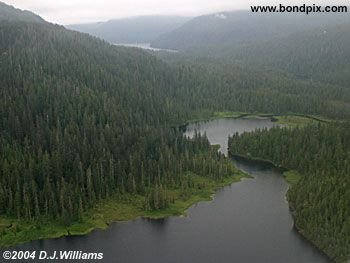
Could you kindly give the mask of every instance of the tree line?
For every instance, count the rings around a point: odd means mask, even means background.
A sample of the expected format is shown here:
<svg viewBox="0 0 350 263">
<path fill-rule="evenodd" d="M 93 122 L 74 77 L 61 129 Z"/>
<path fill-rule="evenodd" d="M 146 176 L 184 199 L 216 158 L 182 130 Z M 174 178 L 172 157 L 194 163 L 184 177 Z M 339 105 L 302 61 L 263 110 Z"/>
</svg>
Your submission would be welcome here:
<svg viewBox="0 0 350 263">
<path fill-rule="evenodd" d="M 260 158 L 271 161 L 276 164 L 300 172 L 303 176 L 301 180 L 288 191 L 288 199 L 292 208 L 297 228 L 337 262 L 342 262 L 350 258 L 350 136 L 350 123 L 333 123 L 327 124 L 310 125 L 300 128 L 275 127 L 269 130 L 265 129 L 239 135 L 233 135 L 229 140 L 229 150 L 231 154 L 239 154 L 247 157 Z"/>
</svg>

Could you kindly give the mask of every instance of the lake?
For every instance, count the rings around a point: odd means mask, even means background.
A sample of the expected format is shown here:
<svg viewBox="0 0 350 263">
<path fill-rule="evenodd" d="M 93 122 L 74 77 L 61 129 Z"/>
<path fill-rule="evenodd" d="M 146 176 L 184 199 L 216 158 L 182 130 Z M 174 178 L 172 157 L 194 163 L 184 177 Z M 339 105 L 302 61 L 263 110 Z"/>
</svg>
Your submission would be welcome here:
<svg viewBox="0 0 350 263">
<path fill-rule="evenodd" d="M 131 47 L 138 48 L 146 50 L 153 51 L 157 52 L 162 51 L 173 53 L 178 53 L 178 51 L 176 50 L 167 49 L 153 48 L 150 43 L 115 43 L 114 45 L 118 46 Z"/>
<path fill-rule="evenodd" d="M 164 263 L 177 262 L 200 263 L 227 262 L 248 263 L 261 262 L 274 263 L 329 262 L 327 258 L 294 230 L 292 219 L 285 196 L 288 186 L 278 169 L 261 163 L 241 160 L 233 160 L 238 168 L 248 173 L 254 177 L 232 185 L 219 190 L 211 202 L 200 202 L 189 208 L 187 217 L 171 217 L 160 220 L 137 219 L 132 221 L 114 223 L 106 230 L 97 230 L 85 236 L 64 237 L 56 239 L 36 241 L 15 247 L 16 249 L 53 251 L 57 250 L 77 250 L 85 252 L 104 252 L 104 258 L 101 262 L 123 262 L 131 263 L 135 262 Z M 222 119 L 188 125 L 186 135 L 191 136 L 195 130 L 207 134 L 208 138 L 212 144 L 220 144 L 222 152 L 227 153 L 227 145 L 228 135 L 237 132 L 251 131 L 256 128 L 271 127 L 275 124 L 269 120 L 247 119 Z"/>
</svg>

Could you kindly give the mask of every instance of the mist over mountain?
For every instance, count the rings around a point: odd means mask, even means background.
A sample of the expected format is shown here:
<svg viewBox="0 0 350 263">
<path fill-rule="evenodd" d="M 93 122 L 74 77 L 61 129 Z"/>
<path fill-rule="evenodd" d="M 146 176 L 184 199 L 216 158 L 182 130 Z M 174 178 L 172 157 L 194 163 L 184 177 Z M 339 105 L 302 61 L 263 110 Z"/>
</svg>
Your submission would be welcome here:
<svg viewBox="0 0 350 263">
<path fill-rule="evenodd" d="M 307 16 L 302 14 L 269 14 L 253 13 L 249 11 L 236 11 L 232 12 L 225 12 L 201 16 L 194 18 L 179 28 L 164 34 L 152 42 L 152 47 L 172 49 L 187 51 L 200 48 L 203 48 L 203 55 L 207 49 L 219 50 L 223 47 L 240 45 L 250 43 L 255 43 L 285 36 L 313 28 L 340 24 L 350 20 L 348 16 L 340 14 L 328 15 L 311 15 Z"/>
<path fill-rule="evenodd" d="M 162 34 L 169 32 L 181 26 L 189 20 L 189 17 L 177 16 L 142 16 L 138 17 L 134 17 L 122 19 L 115 19 L 105 22 L 82 24 L 68 25 L 66 28 L 86 33 L 99 37 L 112 43 L 149 43 L 158 37 Z"/>
<path fill-rule="evenodd" d="M 314 28 L 288 35 L 284 37 L 276 38 L 257 44 L 253 43 L 242 47 L 238 47 L 227 48 L 224 53 L 228 60 L 247 65 L 262 66 L 267 66 L 279 70 L 283 70 L 291 73 L 300 78 L 307 78 L 347 86 L 350 80 L 350 22 L 337 25 L 332 25 Z"/>
<path fill-rule="evenodd" d="M 29 11 L 20 10 L 13 7 L 2 2 L 0 2 L 0 22 L 4 20 L 11 21 L 15 21 L 34 22 L 44 22 L 44 20 L 39 16 Z"/>
<path fill-rule="evenodd" d="M 153 47 L 181 50 L 186 56 L 209 57 L 214 57 L 230 63 L 252 66 L 261 66 L 288 72 L 298 77 L 324 81 L 344 85 L 349 81 L 349 76 L 350 38 L 350 17 L 343 14 L 315 14 L 307 16 L 300 14 L 256 14 L 246 11 L 239 12 L 226 12 L 198 17 L 193 19 L 181 27 L 171 32 L 164 34 L 151 43 Z"/>
<path fill-rule="evenodd" d="M 230 160 L 209 144 L 207 136 L 196 133 L 193 138 L 184 136 L 181 124 L 196 119 L 209 119 L 215 117 L 240 117 L 247 116 L 283 118 L 294 125 L 272 131 L 263 129 L 252 135 L 236 135 L 230 144 L 242 154 L 266 160 L 270 158 L 282 167 L 288 167 L 300 173 L 300 182 L 291 187 L 289 198 L 296 224 L 305 236 L 337 262 L 346 262 L 349 258 L 350 233 L 349 142 L 350 92 L 349 85 L 350 34 L 348 16 L 292 16 L 253 15 L 246 12 L 227 12 L 199 17 L 185 23 L 188 18 L 178 17 L 142 17 L 85 25 L 86 34 L 49 23 L 34 14 L 0 3 L 0 248 L 38 239 L 88 233 L 93 229 L 104 227 L 115 221 L 135 218 L 145 215 L 180 215 L 195 201 L 212 194 L 215 189 L 231 183 L 236 175 L 242 175 Z M 164 48 L 181 50 L 164 56 L 134 48 L 117 46 L 90 35 L 98 36 L 112 42 L 148 42 L 159 36 L 152 44 Z"/>
</svg>

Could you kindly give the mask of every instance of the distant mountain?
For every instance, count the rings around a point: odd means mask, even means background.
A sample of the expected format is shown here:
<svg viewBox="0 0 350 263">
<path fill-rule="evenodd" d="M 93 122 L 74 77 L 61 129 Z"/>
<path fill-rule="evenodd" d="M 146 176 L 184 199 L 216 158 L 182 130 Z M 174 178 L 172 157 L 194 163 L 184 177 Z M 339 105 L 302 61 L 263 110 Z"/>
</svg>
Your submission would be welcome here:
<svg viewBox="0 0 350 263">
<path fill-rule="evenodd" d="M 66 28 L 86 33 L 99 37 L 113 43 L 149 43 L 164 33 L 171 31 L 181 26 L 191 19 L 189 17 L 177 16 L 139 16 L 141 17 L 136 17 L 121 19 L 110 20 L 106 22 L 84 24 L 68 25 Z"/>
<path fill-rule="evenodd" d="M 350 81 L 350 21 L 336 26 L 332 25 L 324 27 L 320 27 L 292 34 L 288 36 L 279 38 L 272 39 L 263 43 L 252 44 L 237 48 L 227 49 L 225 56 L 228 60 L 255 66 L 266 66 L 277 69 L 287 71 L 300 78 L 307 78 L 347 86 Z"/>
<path fill-rule="evenodd" d="M 0 21 L 6 20 L 9 21 L 15 21 L 34 22 L 44 22 L 44 20 L 39 16 L 29 11 L 24 11 L 17 9 L 2 2 L 0 2 Z"/>
<path fill-rule="evenodd" d="M 255 43 L 289 35 L 298 32 L 307 30 L 313 28 L 338 24 L 349 20 L 348 16 L 332 14 L 333 15 L 310 15 L 308 16 L 300 14 L 259 14 L 248 11 L 237 11 L 233 12 L 224 12 L 197 17 L 191 20 L 179 28 L 164 34 L 152 42 L 152 47 L 159 48 L 175 49 L 177 50 L 202 52 L 204 55 L 210 52 L 217 53 L 224 48 L 250 43 Z"/>
<path fill-rule="evenodd" d="M 323 15 L 277 14 L 255 14 L 241 10 L 240 12 L 228 12 L 203 16 L 193 19 L 181 27 L 169 33 L 164 34 L 152 43 L 152 47 L 181 50 L 185 55 L 214 57 L 226 60 L 226 62 L 248 66 L 262 66 L 290 73 L 299 78 L 306 79 L 311 79 L 345 86 L 350 80 L 350 17 L 342 14 Z"/>
<path fill-rule="evenodd" d="M 130 215 L 179 213 L 177 202 L 189 202 L 197 196 L 211 192 L 210 188 L 231 180 L 229 176 L 237 173 L 230 162 L 210 146 L 207 139 L 197 134 L 190 140 L 180 130 L 171 127 L 190 119 L 207 118 L 214 112 L 232 111 L 273 113 L 277 114 L 296 113 L 350 118 L 350 90 L 348 86 L 326 85 L 318 82 L 296 79 L 291 75 L 257 67 L 245 68 L 230 64 L 220 58 L 206 58 L 209 62 L 188 56 L 191 63 L 174 67 L 139 49 L 114 46 L 91 36 L 48 23 L 31 13 L 1 4 L 0 18 L 0 155 L 0 248 L 41 238 L 83 233 Z M 310 239 L 314 241 L 337 262 L 348 260 L 350 229 L 346 223 L 349 213 L 348 177 L 349 165 L 346 153 L 349 149 L 340 146 L 348 142 L 348 137 L 336 127 L 335 131 L 315 132 L 311 130 L 293 144 L 314 148 L 315 152 L 302 150 L 305 165 L 300 166 L 298 158 L 290 159 L 301 167 L 320 168 L 314 174 L 306 175 L 297 186 L 304 198 L 293 200 L 294 213 Z M 342 61 L 340 56 L 350 57 L 346 51 L 348 32 L 346 28 L 311 34 L 303 38 L 289 39 L 275 21 L 263 32 L 259 34 L 258 23 L 235 31 L 240 38 L 234 39 L 233 35 L 221 36 L 223 43 L 214 38 L 208 44 L 216 43 L 215 53 L 228 43 L 247 41 L 263 45 L 251 48 L 256 53 L 238 56 L 249 50 L 236 50 L 224 49 L 222 54 L 230 54 L 225 59 L 258 63 L 263 61 L 253 57 L 269 51 L 273 65 L 279 59 L 286 66 L 293 62 L 289 53 L 283 53 L 283 44 L 290 50 L 307 51 L 293 56 L 303 64 L 311 55 L 311 66 L 317 55 L 321 55 L 320 65 Z M 254 148 L 261 153 L 273 153 L 278 157 L 287 151 L 291 136 L 282 135 L 270 143 Z M 229 23 L 222 32 L 213 25 L 212 34 L 218 36 L 232 27 Z M 266 44 L 276 35 L 276 47 Z M 221 14 L 214 19 L 226 20 L 228 16 Z M 342 209 L 334 213 L 336 201 Z M 289 131 L 293 135 L 302 130 L 294 129 Z M 207 28 L 196 28 L 199 32 Z M 253 144 L 265 141 L 255 140 Z M 320 221 L 323 231 L 319 231 Z M 184 52 L 173 56 L 188 54 Z M 279 143 L 281 147 L 273 148 Z"/>
</svg>

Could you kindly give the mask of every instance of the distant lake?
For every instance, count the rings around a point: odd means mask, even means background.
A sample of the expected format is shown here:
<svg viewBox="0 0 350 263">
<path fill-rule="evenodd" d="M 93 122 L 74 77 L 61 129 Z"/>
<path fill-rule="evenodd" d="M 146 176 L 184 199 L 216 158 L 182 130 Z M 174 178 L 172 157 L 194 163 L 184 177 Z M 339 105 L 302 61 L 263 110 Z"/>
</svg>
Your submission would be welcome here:
<svg viewBox="0 0 350 263">
<path fill-rule="evenodd" d="M 151 220 L 139 218 L 133 221 L 113 223 L 107 230 L 97 230 L 85 236 L 74 236 L 48 240 L 35 241 L 15 247 L 16 250 L 44 250 L 48 251 L 73 250 L 88 252 L 104 252 L 104 260 L 95 262 L 128 263 L 254 263 L 320 263 L 330 261 L 310 243 L 300 236 L 293 227 L 293 222 L 285 196 L 288 186 L 278 169 L 260 163 L 240 160 L 233 160 L 236 166 L 254 177 L 224 188 L 218 191 L 213 201 L 209 202 L 201 202 L 191 207 L 186 217 L 171 217 L 160 220 Z M 250 131 L 256 128 L 270 128 L 275 124 L 268 120 L 240 119 L 222 119 L 188 125 L 186 135 L 190 136 L 197 130 L 202 133 L 206 133 L 211 144 L 221 144 L 221 151 L 226 153 L 228 135 L 238 132 Z"/>
<path fill-rule="evenodd" d="M 114 45 L 120 46 L 131 47 L 143 49 L 153 51 L 161 51 L 173 53 L 178 53 L 178 51 L 177 50 L 165 49 L 154 48 L 150 46 L 152 44 L 148 43 L 114 43 Z"/>
</svg>

